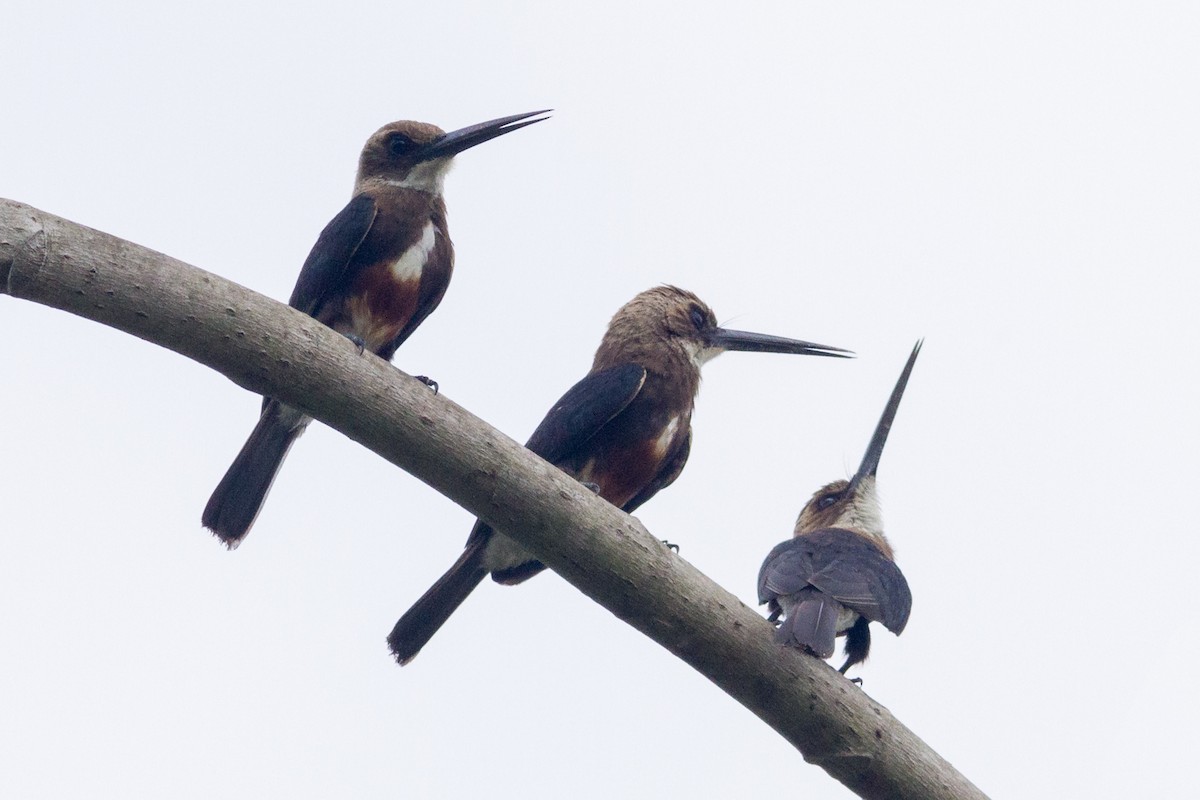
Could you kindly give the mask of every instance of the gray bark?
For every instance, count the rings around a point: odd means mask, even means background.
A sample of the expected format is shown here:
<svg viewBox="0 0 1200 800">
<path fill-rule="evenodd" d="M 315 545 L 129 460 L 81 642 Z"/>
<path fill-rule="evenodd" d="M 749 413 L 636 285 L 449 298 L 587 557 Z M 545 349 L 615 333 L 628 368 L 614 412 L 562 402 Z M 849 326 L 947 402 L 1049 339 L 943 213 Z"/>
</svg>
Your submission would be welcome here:
<svg viewBox="0 0 1200 800">
<path fill-rule="evenodd" d="M 984 798 L 981 792 L 879 704 L 821 660 L 773 644 L 772 628 L 762 617 L 668 549 L 643 526 L 460 407 L 376 357 L 360 355 L 352 343 L 307 316 L 227 280 L 151 250 L 12 201 L 0 200 L 0 292 L 58 308 L 124 331 L 208 365 L 250 391 L 268 394 L 301 408 L 415 476 L 524 545 L 574 586 L 705 675 L 794 745 L 805 757 L 864 798 Z"/>
</svg>

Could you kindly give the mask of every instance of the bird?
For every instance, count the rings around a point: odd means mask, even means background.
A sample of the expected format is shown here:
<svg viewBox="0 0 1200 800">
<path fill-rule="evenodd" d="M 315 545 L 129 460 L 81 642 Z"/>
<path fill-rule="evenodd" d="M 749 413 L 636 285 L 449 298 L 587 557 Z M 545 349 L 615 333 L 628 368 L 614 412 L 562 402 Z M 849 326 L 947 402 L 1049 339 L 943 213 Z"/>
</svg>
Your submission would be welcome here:
<svg viewBox="0 0 1200 800">
<path fill-rule="evenodd" d="M 287 304 L 347 336 L 357 346 L 390 361 L 397 349 L 441 302 L 452 275 L 454 252 L 447 225 L 442 183 L 455 155 L 478 144 L 547 119 L 548 109 L 499 118 L 447 133 L 433 124 L 400 120 L 383 126 L 369 137 L 360 155 L 352 199 L 324 228 L 304 263 Z M 257 425 L 212 494 L 202 514 L 202 523 L 230 549 L 237 548 L 252 527 L 290 446 L 312 420 L 302 411 L 265 396 Z"/>
<path fill-rule="evenodd" d="M 820 488 L 802 508 L 794 528 L 793 538 L 774 547 L 762 564 L 758 578 L 759 604 L 768 604 L 769 621 L 776 623 L 775 641 L 825 659 L 834 655 L 836 637 L 845 636 L 844 652 L 847 659 L 838 671 L 844 675 L 850 667 L 866 660 L 870 647 L 869 622 L 878 622 L 898 636 L 905 629 L 913 602 L 907 581 L 895 563 L 893 548 L 885 536 L 876 485 L 878 464 L 902 396 L 923 342 L 918 340 L 901 373 L 856 473 L 848 480 L 837 480 Z"/>
<path fill-rule="evenodd" d="M 615 313 L 595 355 L 591 370 L 555 403 L 525 445 L 529 450 L 568 473 L 616 507 L 632 512 L 678 478 L 689 456 L 692 437 L 691 418 L 704 364 L 723 351 L 732 350 L 851 357 L 850 350 L 720 327 L 712 310 L 692 292 L 672 286 L 659 286 L 640 293 Z M 393 655 L 401 665 L 409 663 L 488 573 L 498 583 L 511 585 L 523 582 L 546 567 L 516 542 L 478 519 L 457 562 L 399 619 L 387 640 Z"/>
</svg>

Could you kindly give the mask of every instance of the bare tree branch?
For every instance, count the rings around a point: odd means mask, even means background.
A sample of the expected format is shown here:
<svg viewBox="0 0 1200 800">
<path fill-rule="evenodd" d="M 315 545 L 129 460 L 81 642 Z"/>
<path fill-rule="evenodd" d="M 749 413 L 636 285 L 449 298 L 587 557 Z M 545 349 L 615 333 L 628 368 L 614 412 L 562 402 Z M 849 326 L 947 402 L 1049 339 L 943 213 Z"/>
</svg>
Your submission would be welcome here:
<svg viewBox="0 0 1200 800">
<path fill-rule="evenodd" d="M 291 308 L 170 257 L 12 201 L 0 200 L 0 291 L 82 316 L 124 331 L 208 365 L 250 391 L 269 394 L 301 408 L 409 472 L 524 545 L 577 588 L 695 668 L 771 726 L 815 763 L 863 798 L 984 798 L 978 789 L 870 697 L 823 662 L 773 643 L 771 625 L 658 541 L 642 525 L 461 408 L 373 355 L 360 355 L 349 340 Z"/>
</svg>

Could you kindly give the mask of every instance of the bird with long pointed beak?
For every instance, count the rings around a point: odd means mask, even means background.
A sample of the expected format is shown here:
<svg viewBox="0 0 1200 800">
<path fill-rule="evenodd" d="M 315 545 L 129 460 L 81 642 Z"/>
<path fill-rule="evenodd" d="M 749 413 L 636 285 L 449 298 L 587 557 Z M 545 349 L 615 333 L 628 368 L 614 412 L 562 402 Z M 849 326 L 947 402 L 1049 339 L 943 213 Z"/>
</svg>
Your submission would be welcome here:
<svg viewBox="0 0 1200 800">
<path fill-rule="evenodd" d="M 851 479 L 834 481 L 818 490 L 800 512 L 794 531 L 794 538 L 775 547 L 765 559 L 758 577 L 759 604 L 768 604 L 770 621 L 777 623 L 775 638 L 780 644 L 797 647 L 823 659 L 833 656 L 836 637 L 845 636 L 845 662 L 839 670 L 842 674 L 867 658 L 870 646 L 869 622 L 878 622 L 898 636 L 905 628 L 913 602 L 907 582 L 894 561 L 893 550 L 884 533 L 876 486 L 878 464 L 902 396 L 922 344 L 919 340 L 905 365 L 857 471 Z"/>
<path fill-rule="evenodd" d="M 691 418 L 704 362 L 727 350 L 849 357 L 849 351 L 807 342 L 718 327 L 713 311 L 692 293 L 672 286 L 660 286 L 638 294 L 613 316 L 588 373 L 555 404 L 527 442 L 527 448 L 595 490 L 605 500 L 630 513 L 677 479 L 687 461 L 691 444 Z M 543 570 L 545 566 L 521 546 L 480 520 L 475 523 L 460 559 L 399 619 L 387 640 L 398 663 L 408 664 L 488 573 L 501 584 L 518 584 Z"/>
<path fill-rule="evenodd" d="M 288 303 L 348 337 L 353 343 L 390 361 L 397 349 L 439 304 L 450 282 L 455 257 L 447 226 L 442 183 L 456 153 L 545 119 L 546 110 L 499 118 L 448 133 L 431 124 L 411 121 L 392 122 L 372 134 L 361 152 L 352 200 L 323 230 L 305 262 Z M 201 521 L 232 550 L 243 540 L 256 518 L 290 446 L 312 420 L 302 412 L 266 396 L 263 401 L 259 422 L 210 498 Z"/>
</svg>

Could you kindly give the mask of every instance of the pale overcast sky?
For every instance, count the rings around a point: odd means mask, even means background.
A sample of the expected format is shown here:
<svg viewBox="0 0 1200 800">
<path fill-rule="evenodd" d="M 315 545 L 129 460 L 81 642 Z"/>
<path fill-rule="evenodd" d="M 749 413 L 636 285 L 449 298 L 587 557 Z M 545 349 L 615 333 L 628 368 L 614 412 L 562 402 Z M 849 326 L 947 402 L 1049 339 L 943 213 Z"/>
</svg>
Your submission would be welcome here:
<svg viewBox="0 0 1200 800">
<path fill-rule="evenodd" d="M 680 480 L 637 513 L 654 534 L 681 544 L 683 556 L 753 606 L 758 565 L 817 486 L 851 473 L 914 339 L 927 338 L 879 471 L 886 526 L 915 599 L 903 637 L 877 630 L 863 687 L 993 797 L 1168 797 L 1194 790 L 1197 542 L 1191 511 L 1197 482 L 1200 217 L 1200 11 L 1191 3 L 1012 3 L 828 4 L 487 3 L 143 4 L 27 3 L 6 8 L 0 62 L 7 113 L 0 129 L 0 195 L 141 243 L 284 300 L 320 228 L 348 199 L 360 146 L 380 124 L 409 117 L 451 128 L 538 108 L 556 108 L 552 120 L 462 154 L 445 187 L 458 268 L 443 305 L 396 355 L 398 368 L 435 377 L 446 395 L 520 441 L 586 368 L 612 311 L 642 289 L 667 281 L 695 290 L 726 324 L 856 349 L 855 362 L 735 353 L 709 364 L 697 408 L 691 461 Z M 42 307 L 0 296 L 2 454 L 0 512 L 0 795 L 7 797 L 770 797 L 843 798 L 851 795 L 723 692 L 550 573 L 516 589 L 485 584 L 409 667 L 396 667 L 383 641 L 394 620 L 459 554 L 472 518 L 446 498 L 320 424 L 299 440 L 246 544 L 229 554 L 198 523 L 206 499 L 253 425 L 259 400 L 210 370 L 124 334 Z"/>
</svg>

